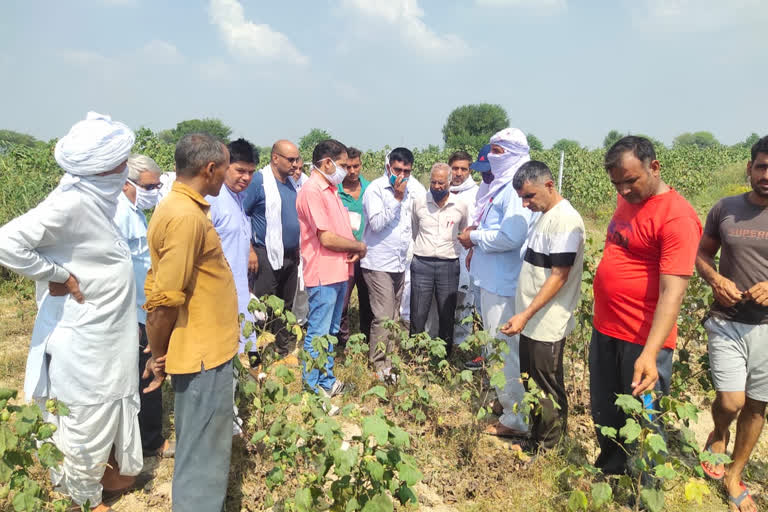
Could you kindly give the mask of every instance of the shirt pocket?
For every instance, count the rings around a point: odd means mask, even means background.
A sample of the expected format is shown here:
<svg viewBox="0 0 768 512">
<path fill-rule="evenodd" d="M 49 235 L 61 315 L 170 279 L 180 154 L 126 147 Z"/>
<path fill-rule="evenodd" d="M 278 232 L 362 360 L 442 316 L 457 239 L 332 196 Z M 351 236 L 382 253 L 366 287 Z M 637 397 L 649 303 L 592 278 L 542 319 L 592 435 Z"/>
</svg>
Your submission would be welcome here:
<svg viewBox="0 0 768 512">
<path fill-rule="evenodd" d="M 444 215 L 439 218 L 439 227 L 440 239 L 444 241 L 456 241 L 458 234 L 458 228 L 459 218 L 455 215 Z"/>
</svg>

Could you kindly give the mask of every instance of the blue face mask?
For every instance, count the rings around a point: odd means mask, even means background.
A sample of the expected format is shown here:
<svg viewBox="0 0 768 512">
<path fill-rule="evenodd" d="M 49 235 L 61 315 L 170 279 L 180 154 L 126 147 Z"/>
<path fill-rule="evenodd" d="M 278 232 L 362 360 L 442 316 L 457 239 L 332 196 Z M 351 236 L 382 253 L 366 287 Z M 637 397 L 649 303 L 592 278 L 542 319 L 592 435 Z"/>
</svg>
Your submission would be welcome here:
<svg viewBox="0 0 768 512">
<path fill-rule="evenodd" d="M 481 174 L 482 179 L 485 184 L 489 184 L 493 181 L 494 177 L 493 173 L 491 171 L 487 171 L 482 173 Z"/>
<path fill-rule="evenodd" d="M 430 187 L 430 192 L 435 202 L 438 203 L 443 199 L 444 199 L 449 192 L 449 189 L 437 190 L 433 188 Z"/>
<path fill-rule="evenodd" d="M 394 187 L 397 180 L 398 176 L 394 174 L 390 174 L 389 179 L 389 181 L 390 185 Z M 409 178 L 405 178 L 404 177 L 403 182 L 407 182 Z"/>
</svg>

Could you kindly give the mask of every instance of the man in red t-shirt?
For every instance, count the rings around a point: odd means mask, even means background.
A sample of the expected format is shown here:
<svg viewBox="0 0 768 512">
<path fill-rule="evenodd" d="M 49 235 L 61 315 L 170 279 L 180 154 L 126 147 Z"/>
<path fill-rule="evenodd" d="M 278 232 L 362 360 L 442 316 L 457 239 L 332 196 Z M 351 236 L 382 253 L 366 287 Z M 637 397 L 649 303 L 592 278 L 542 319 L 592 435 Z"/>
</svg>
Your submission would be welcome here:
<svg viewBox="0 0 768 512">
<path fill-rule="evenodd" d="M 616 394 L 631 394 L 640 396 L 652 390 L 668 393 L 677 332 L 676 321 L 689 279 L 693 272 L 698 243 L 702 232 L 701 224 L 693 208 L 680 194 L 663 182 L 660 176 L 660 165 L 651 142 L 643 137 L 627 136 L 615 143 L 605 155 L 605 167 L 618 193 L 617 206 L 608 228 L 603 256 L 594 278 L 594 326 L 590 350 L 590 389 L 592 413 L 594 424 L 621 429 L 628 418 L 615 404 Z M 602 436 L 598 430 L 597 434 L 601 453 L 594 464 L 608 474 L 626 473 L 627 453 L 613 440 Z"/>
</svg>

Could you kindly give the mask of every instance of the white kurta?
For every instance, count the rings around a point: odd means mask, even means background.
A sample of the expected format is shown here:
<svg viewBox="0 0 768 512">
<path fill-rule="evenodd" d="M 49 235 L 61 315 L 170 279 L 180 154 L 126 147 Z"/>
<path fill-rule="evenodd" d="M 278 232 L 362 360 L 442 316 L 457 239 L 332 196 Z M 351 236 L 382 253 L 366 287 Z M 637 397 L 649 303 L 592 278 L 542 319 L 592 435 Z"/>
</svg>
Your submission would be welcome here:
<svg viewBox="0 0 768 512">
<path fill-rule="evenodd" d="M 0 264 L 18 273 L 36 281 L 38 312 L 31 340 L 25 379 L 25 394 L 28 401 L 34 398 L 56 398 L 69 405 L 96 405 L 131 397 L 138 403 L 138 338 L 133 271 L 129 249 L 111 218 L 107 217 L 91 197 L 75 188 L 62 189 L 58 187 L 40 205 L 0 228 Z M 48 291 L 48 281 L 64 282 L 71 273 L 76 276 L 85 299 L 85 304 L 79 304 L 70 296 L 52 297 Z"/>
</svg>

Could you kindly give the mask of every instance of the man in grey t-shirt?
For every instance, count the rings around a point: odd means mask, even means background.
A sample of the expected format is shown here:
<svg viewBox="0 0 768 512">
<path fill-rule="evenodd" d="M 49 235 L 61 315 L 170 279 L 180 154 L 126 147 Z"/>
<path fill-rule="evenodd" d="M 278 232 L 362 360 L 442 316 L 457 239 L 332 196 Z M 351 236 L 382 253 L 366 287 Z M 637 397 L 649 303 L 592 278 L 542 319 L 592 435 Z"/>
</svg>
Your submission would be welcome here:
<svg viewBox="0 0 768 512">
<path fill-rule="evenodd" d="M 726 453 L 728 444 L 730 424 L 738 417 L 735 443 L 730 466 L 701 462 L 705 473 L 715 479 L 723 479 L 729 501 L 741 511 L 757 510 L 746 488 L 741 482 L 741 474 L 760 435 L 765 419 L 766 404 L 768 400 L 768 278 L 768 136 L 759 140 L 752 148 L 747 170 L 752 190 L 745 194 L 721 199 L 708 214 L 696 261 L 697 270 L 712 288 L 715 299 L 705 326 L 708 332 L 708 344 L 711 372 L 717 395 L 712 407 L 714 429 L 707 439 L 705 449 L 715 453 Z M 719 249 L 721 253 L 718 269 L 713 259 Z"/>
</svg>

